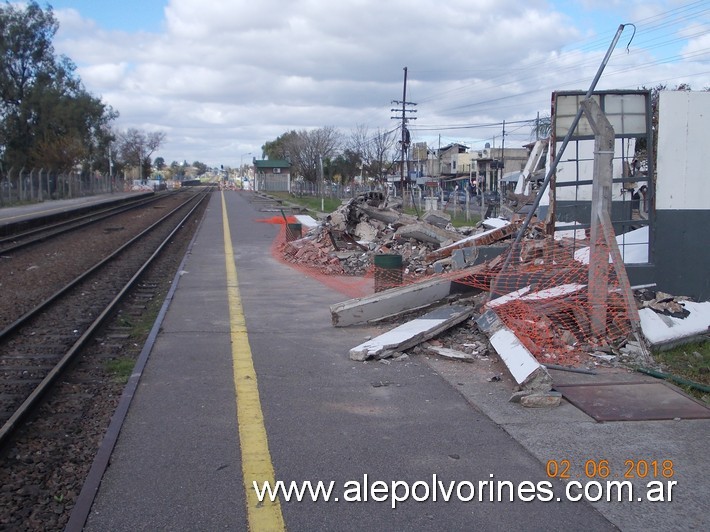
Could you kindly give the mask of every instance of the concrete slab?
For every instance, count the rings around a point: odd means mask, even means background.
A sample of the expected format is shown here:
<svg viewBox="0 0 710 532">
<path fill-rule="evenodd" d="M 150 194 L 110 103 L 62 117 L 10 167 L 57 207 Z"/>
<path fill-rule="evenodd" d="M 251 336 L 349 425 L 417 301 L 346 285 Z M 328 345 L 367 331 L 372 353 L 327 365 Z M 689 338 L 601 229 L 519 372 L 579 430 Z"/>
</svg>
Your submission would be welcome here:
<svg viewBox="0 0 710 532">
<path fill-rule="evenodd" d="M 639 310 L 642 332 L 653 348 L 670 347 L 685 339 L 691 339 L 700 335 L 707 334 L 710 329 L 710 302 L 697 303 L 690 301 L 683 301 L 679 303 L 691 313 L 686 318 L 677 318 L 660 314 L 648 308 Z"/>
<path fill-rule="evenodd" d="M 527 286 L 496 298 L 486 304 L 486 308 L 491 309 L 497 308 L 511 301 L 521 300 L 524 301 L 539 301 L 566 296 L 584 289 L 586 285 L 572 283 L 570 284 L 565 284 L 534 292 L 530 292 L 532 286 Z"/>
<path fill-rule="evenodd" d="M 511 330 L 506 328 L 502 328 L 490 337 L 491 344 L 504 362 L 515 379 L 518 384 L 523 388 L 532 387 L 532 383 L 539 375 L 543 376 L 544 383 L 536 383 L 533 387 L 548 387 L 551 382 L 546 370 L 522 344 Z"/>
<path fill-rule="evenodd" d="M 336 327 L 344 327 L 369 323 L 395 316 L 403 312 L 407 312 L 432 305 L 449 295 L 451 291 L 451 281 L 447 278 L 438 278 L 409 285 L 391 288 L 363 298 L 356 298 L 334 304 L 330 306 L 332 324 Z"/>
<path fill-rule="evenodd" d="M 488 229 L 496 229 L 504 227 L 510 224 L 510 221 L 499 217 L 494 218 L 486 218 L 480 222 L 481 224 Z"/>
<path fill-rule="evenodd" d="M 315 219 L 309 215 L 299 215 L 294 216 L 303 227 L 309 229 L 319 226 L 319 222 Z"/>
<path fill-rule="evenodd" d="M 350 359 L 360 361 L 375 358 L 390 350 L 406 350 L 432 337 L 461 322 L 473 314 L 475 308 L 465 306 L 453 305 L 439 308 L 420 317 L 405 323 L 377 337 L 367 341 L 351 349 L 349 353 Z"/>
<path fill-rule="evenodd" d="M 524 389 L 547 391 L 551 386 L 552 380 L 546 368 L 539 363 L 536 359 L 520 341 L 512 330 L 506 327 L 491 308 L 477 318 L 477 323 L 480 329 L 488 334 L 490 342 L 519 386 Z"/>
</svg>

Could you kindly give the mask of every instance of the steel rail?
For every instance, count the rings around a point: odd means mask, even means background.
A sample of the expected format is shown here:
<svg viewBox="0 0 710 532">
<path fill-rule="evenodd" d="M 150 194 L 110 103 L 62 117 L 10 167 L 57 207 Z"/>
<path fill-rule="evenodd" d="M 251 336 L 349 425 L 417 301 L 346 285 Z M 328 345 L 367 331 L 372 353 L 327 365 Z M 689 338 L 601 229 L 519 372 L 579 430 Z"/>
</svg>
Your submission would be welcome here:
<svg viewBox="0 0 710 532">
<path fill-rule="evenodd" d="M 0 429 L 0 448 L 2 448 L 29 413 L 35 408 L 43 396 L 53 385 L 57 379 L 66 369 L 99 328 L 115 309 L 128 292 L 132 289 L 140 277 L 204 200 L 208 196 L 208 192 L 204 192 L 199 196 L 194 196 L 188 201 L 182 204 L 111 254 L 111 259 L 127 248 L 129 244 L 134 243 L 140 238 L 155 228 L 170 216 L 196 198 L 199 199 L 185 216 L 176 224 L 174 228 L 144 263 L 140 267 L 112 300 L 66 352 L 57 363 L 27 397 Z M 98 266 L 106 264 L 108 257 L 81 275 L 82 279 L 86 278 L 88 272 L 95 272 Z M 62 294 L 58 292 L 50 299 L 53 301 Z M 73 287 L 76 280 L 70 283 Z M 64 293 L 68 288 L 59 292 Z"/>
<path fill-rule="evenodd" d="M 68 283 L 35 307 L 24 314 L 0 331 L 0 341 L 16 330 L 30 319 L 38 314 L 59 298 L 113 259 L 120 253 L 136 242 L 144 236 L 148 234 L 165 220 L 190 202 L 194 200 L 194 196 L 181 204 L 134 237 L 108 255 L 103 259 Z"/>
<path fill-rule="evenodd" d="M 134 200 L 127 204 L 123 204 L 106 209 L 92 212 L 67 220 L 6 236 L 0 238 L 0 246 L 9 242 L 14 242 L 19 239 L 28 238 L 28 240 L 16 243 L 0 248 L 0 252 L 5 253 L 15 251 L 46 240 L 52 237 L 60 235 L 87 226 L 128 211 L 148 205 L 164 198 L 164 196 L 152 196 L 147 198 L 141 198 Z"/>
</svg>

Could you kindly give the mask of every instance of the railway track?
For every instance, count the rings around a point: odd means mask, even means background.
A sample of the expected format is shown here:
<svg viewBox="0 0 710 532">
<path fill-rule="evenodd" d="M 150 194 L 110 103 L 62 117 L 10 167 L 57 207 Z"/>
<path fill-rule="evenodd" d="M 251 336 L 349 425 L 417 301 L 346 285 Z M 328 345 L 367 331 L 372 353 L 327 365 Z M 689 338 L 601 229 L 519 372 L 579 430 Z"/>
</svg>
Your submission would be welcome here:
<svg viewBox="0 0 710 532">
<path fill-rule="evenodd" d="M 71 216 L 66 219 L 44 223 L 34 227 L 15 231 L 10 228 L 7 234 L 0 236 L 0 253 L 11 253 L 29 246 L 43 242 L 51 238 L 103 221 L 132 210 L 142 208 L 158 202 L 164 199 L 165 195 L 182 194 L 183 188 L 176 191 L 159 195 L 143 196 L 119 204 L 97 209 L 93 209 L 89 212 Z"/>
<path fill-rule="evenodd" d="M 115 311 L 116 307 L 139 282 L 142 274 L 171 240 L 179 229 L 193 214 L 208 195 L 210 189 L 205 189 L 196 194 L 185 194 L 185 200 L 164 215 L 157 221 L 87 269 L 24 314 L 5 326 L 0 335 L 0 447 L 10 440 L 13 434 L 72 363 L 98 330 Z M 149 292 L 151 286 L 142 286 L 134 293 Z"/>
</svg>

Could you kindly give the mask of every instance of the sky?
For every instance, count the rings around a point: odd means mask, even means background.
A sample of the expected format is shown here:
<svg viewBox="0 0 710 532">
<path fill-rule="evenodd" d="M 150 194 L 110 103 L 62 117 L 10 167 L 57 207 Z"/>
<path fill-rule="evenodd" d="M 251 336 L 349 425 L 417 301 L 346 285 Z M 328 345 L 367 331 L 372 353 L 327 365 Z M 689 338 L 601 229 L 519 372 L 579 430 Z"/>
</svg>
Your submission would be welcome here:
<svg viewBox="0 0 710 532">
<path fill-rule="evenodd" d="M 491 146 L 519 147 L 531 141 L 535 117 L 549 116 L 551 94 L 560 90 L 588 90 L 621 26 L 625 24 L 596 88 L 600 90 L 649 88 L 665 84 L 669 89 L 686 82 L 696 91 L 710 87 L 710 0 L 443 0 L 134 0 L 50 0 L 39 5 L 51 5 L 60 26 L 54 41 L 55 52 L 71 58 L 86 89 L 120 114 L 114 125 L 119 132 L 131 128 L 165 133 L 165 142 L 155 154 L 169 162 L 196 161 L 234 167 L 262 156 L 261 146 L 287 132 L 333 126 L 347 139 L 359 128 L 372 136 L 398 128 L 405 87 L 412 119 L 408 124 L 412 142 L 425 142 L 434 147 L 458 142 L 475 149 Z"/>
</svg>

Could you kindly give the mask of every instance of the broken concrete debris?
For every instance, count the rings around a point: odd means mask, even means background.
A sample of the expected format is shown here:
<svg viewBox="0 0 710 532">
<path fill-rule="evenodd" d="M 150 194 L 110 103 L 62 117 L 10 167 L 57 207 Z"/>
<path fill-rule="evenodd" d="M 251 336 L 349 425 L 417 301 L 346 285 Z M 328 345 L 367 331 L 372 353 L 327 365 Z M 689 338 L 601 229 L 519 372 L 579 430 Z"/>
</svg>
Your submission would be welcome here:
<svg viewBox="0 0 710 532">
<path fill-rule="evenodd" d="M 501 227 L 486 230 L 443 246 L 429 254 L 426 259 L 430 261 L 439 259 L 450 256 L 455 250 L 473 246 L 484 246 L 492 244 L 514 234 L 520 226 L 516 224 L 507 223 Z"/>
<path fill-rule="evenodd" d="M 465 361 L 466 362 L 473 362 L 476 358 L 471 354 L 462 351 L 426 343 L 421 346 L 427 350 L 438 356 L 449 359 Z"/>
<path fill-rule="evenodd" d="M 668 310 L 668 294 L 661 294 L 660 298 L 664 301 L 661 308 L 660 304 L 647 305 L 639 311 L 642 332 L 651 347 L 657 350 L 668 349 L 697 339 L 706 338 L 710 328 L 710 301 L 702 302 L 693 302 L 684 297 L 673 300 L 682 308 L 683 312 L 672 311 L 669 315 Z M 626 344 L 632 348 L 637 346 Z"/>
<path fill-rule="evenodd" d="M 350 350 L 352 360 L 381 359 L 423 353 L 468 362 L 495 351 L 520 389 L 519 402 L 531 408 L 559 405 L 560 396 L 552 391 L 553 380 L 547 368 L 590 372 L 598 366 L 628 366 L 648 356 L 640 331 L 653 348 L 675 345 L 682 338 L 708 334 L 710 303 L 701 304 L 660 292 L 637 290 L 632 295 L 627 282 L 621 285 L 612 273 L 601 300 L 596 293 L 593 302 L 601 301 L 608 306 L 604 333 L 593 327 L 590 306 L 591 285 L 588 276 L 588 264 L 574 254 L 589 243 L 579 231 L 573 238 L 548 236 L 541 223 L 530 226 L 513 253 L 510 243 L 521 227 L 518 220 L 486 219 L 476 227 L 452 228 L 449 214 L 432 209 L 419 219 L 401 212 L 381 195 L 371 193 L 347 201 L 317 224 L 303 224 L 308 230 L 304 237 L 284 244 L 281 249 L 286 260 L 315 269 L 327 275 L 362 275 L 371 271 L 377 254 L 392 254 L 402 256 L 403 284 L 374 294 L 330 306 L 333 325 L 340 327 L 392 320 L 445 303 L 450 303 L 421 317 L 406 321 L 397 327 Z M 465 321 L 474 314 L 477 318 L 471 322 L 485 342 L 480 354 L 458 344 L 437 345 L 432 339 L 463 327 L 466 334 L 472 334 Z M 455 303 L 473 293 L 483 296 L 477 301 L 461 305 Z M 633 295 L 638 307 L 638 328 L 633 329 L 632 319 L 635 312 Z M 511 272 L 503 270 L 512 263 Z M 459 293 L 464 286 L 470 292 Z M 457 314 L 455 308 L 467 309 Z"/>
<path fill-rule="evenodd" d="M 520 398 L 520 404 L 525 407 L 530 408 L 550 408 L 560 406 L 562 396 L 561 392 L 549 391 L 548 392 L 538 393 L 533 393 L 525 395 Z"/>
<path fill-rule="evenodd" d="M 428 211 L 420 219 L 400 211 L 380 193 L 370 192 L 343 202 L 334 212 L 325 215 L 320 222 L 302 223 L 305 234 L 303 238 L 282 244 L 283 258 L 291 263 L 313 268 L 327 275 L 362 275 L 373 269 L 374 256 L 380 254 L 401 254 L 404 274 L 410 279 L 466 267 L 475 260 L 475 255 L 460 255 L 453 261 L 436 262 L 449 256 L 456 249 L 480 247 L 498 242 L 512 235 L 514 230 L 504 228 L 511 223 L 499 218 L 477 227 L 453 228 L 450 214 L 440 211 Z M 432 258 L 432 251 L 456 245 L 440 256 Z M 466 240 L 473 233 L 486 233 L 479 239 Z M 501 229 L 485 229 L 492 226 Z"/>
<path fill-rule="evenodd" d="M 389 351 L 403 351 L 419 344 L 428 339 L 432 338 L 440 333 L 470 317 L 474 311 L 473 307 L 454 305 L 437 308 L 421 317 L 403 324 L 350 350 L 350 359 L 362 361 L 372 358 L 381 358 L 383 354 Z"/>
<path fill-rule="evenodd" d="M 503 324 L 493 310 L 487 310 L 477 321 L 480 328 L 490 335 L 490 342 L 505 364 L 513 377 L 522 390 L 550 391 L 552 385 L 552 379 L 546 368 L 538 362 L 517 337 L 514 332 Z"/>
<path fill-rule="evenodd" d="M 513 392 L 508 402 L 514 403 L 518 403 L 527 408 L 551 408 L 559 406 L 562 398 L 562 394 L 556 391 L 538 392 L 527 390 Z"/>
</svg>

